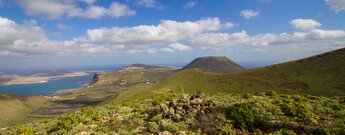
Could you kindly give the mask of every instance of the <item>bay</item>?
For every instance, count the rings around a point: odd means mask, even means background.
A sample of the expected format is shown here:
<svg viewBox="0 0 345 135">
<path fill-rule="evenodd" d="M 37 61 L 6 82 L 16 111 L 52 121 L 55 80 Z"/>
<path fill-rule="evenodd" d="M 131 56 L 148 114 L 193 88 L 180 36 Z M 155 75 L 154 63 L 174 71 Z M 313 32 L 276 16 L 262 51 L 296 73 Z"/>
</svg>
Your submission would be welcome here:
<svg viewBox="0 0 345 135">
<path fill-rule="evenodd" d="M 52 80 L 47 81 L 49 82 L 40 83 L 26 84 L 22 84 L 8 85 L 0 86 L 0 93 L 20 94 L 31 95 L 47 95 L 52 93 L 58 90 L 69 89 L 74 89 L 81 88 L 87 84 L 92 78 L 94 74 L 90 74 L 90 75 L 75 77 Z"/>
</svg>

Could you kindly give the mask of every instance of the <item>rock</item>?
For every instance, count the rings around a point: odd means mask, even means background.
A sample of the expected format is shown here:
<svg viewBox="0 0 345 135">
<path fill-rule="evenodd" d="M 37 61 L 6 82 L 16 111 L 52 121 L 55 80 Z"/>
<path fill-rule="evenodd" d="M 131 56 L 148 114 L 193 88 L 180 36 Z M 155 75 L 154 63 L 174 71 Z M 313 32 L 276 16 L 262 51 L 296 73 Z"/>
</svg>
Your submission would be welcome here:
<svg viewBox="0 0 345 135">
<path fill-rule="evenodd" d="M 89 133 L 85 131 L 83 131 L 76 134 L 77 135 L 88 135 Z"/>
<path fill-rule="evenodd" d="M 177 120 L 181 120 L 182 118 L 183 117 L 179 114 L 175 114 L 176 121 Z"/>
<path fill-rule="evenodd" d="M 198 104 L 195 108 L 199 111 L 201 110 L 201 106 L 199 105 Z"/>
<path fill-rule="evenodd" d="M 192 99 L 199 98 L 203 98 L 204 96 L 204 94 L 200 92 L 195 93 L 197 94 L 192 95 Z"/>
<path fill-rule="evenodd" d="M 177 110 L 182 111 L 183 109 L 183 107 L 182 106 L 178 106 L 177 109 Z"/>
<path fill-rule="evenodd" d="M 177 135 L 187 135 L 186 131 L 179 131 L 178 130 Z"/>
<path fill-rule="evenodd" d="M 164 113 L 168 113 L 169 111 L 169 109 L 167 105 L 163 103 L 161 104 L 160 105 L 160 106 Z"/>
<path fill-rule="evenodd" d="M 159 135 L 174 135 L 172 133 L 168 131 L 164 131 L 164 132 L 159 133 Z"/>
<path fill-rule="evenodd" d="M 88 83 L 86 87 L 89 88 L 93 86 L 101 77 L 101 73 L 96 73 L 93 77 L 91 81 L 91 82 Z"/>
<path fill-rule="evenodd" d="M 170 107 L 169 112 L 172 116 L 173 115 L 175 114 L 175 111 L 173 107 Z"/>
<path fill-rule="evenodd" d="M 189 95 L 185 94 L 183 96 L 182 94 L 182 99 L 181 100 L 185 103 L 187 103 L 189 100 L 190 99 Z"/>
<path fill-rule="evenodd" d="M 175 112 L 177 113 L 175 114 L 179 114 L 181 115 L 185 114 L 181 111 L 179 110 Z"/>
<path fill-rule="evenodd" d="M 197 113 L 199 111 L 195 108 L 193 108 L 192 111 L 193 113 Z"/>
<path fill-rule="evenodd" d="M 172 105 L 175 106 L 178 104 L 178 99 L 173 99 L 172 101 Z"/>
<path fill-rule="evenodd" d="M 196 98 L 192 100 L 191 103 L 193 105 L 197 105 L 202 103 L 202 99 L 200 98 Z"/>
</svg>

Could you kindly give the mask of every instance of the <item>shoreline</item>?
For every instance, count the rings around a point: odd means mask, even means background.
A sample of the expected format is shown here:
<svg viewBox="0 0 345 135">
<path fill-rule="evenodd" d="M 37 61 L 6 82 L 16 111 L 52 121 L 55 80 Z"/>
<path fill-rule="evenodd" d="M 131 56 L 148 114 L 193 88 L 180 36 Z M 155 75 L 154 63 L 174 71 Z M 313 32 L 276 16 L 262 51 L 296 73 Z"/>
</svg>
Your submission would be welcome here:
<svg viewBox="0 0 345 135">
<path fill-rule="evenodd" d="M 59 79 L 70 78 L 83 76 L 90 75 L 90 73 L 86 71 L 84 72 L 78 71 L 80 72 L 74 72 L 62 75 L 54 76 L 37 76 L 33 75 L 27 76 L 9 75 L 3 75 L 4 77 L 2 78 L 9 78 L 10 80 L 6 82 L 0 82 L 0 86 L 13 85 L 29 84 L 44 83 L 48 82 L 51 80 Z"/>
</svg>

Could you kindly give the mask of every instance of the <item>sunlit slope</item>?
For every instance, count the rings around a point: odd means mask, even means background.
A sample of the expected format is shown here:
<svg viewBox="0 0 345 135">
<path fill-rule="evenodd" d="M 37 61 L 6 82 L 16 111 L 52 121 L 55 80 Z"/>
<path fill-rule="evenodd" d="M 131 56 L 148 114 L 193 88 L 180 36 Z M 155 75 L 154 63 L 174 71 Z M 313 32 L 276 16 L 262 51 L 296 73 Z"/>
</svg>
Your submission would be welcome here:
<svg viewBox="0 0 345 135">
<path fill-rule="evenodd" d="M 26 96 L 18 95 L 0 94 L 0 121 L 0 127 L 6 125 L 10 125 L 16 123 L 24 123 L 28 121 L 30 121 L 30 118 L 26 116 L 39 106 L 41 106 L 48 101 L 48 99 L 42 96 Z"/>
<path fill-rule="evenodd" d="M 202 91 L 207 93 L 214 92 L 257 92 L 269 90 L 273 90 L 282 93 L 286 93 L 320 95 L 324 95 L 328 96 L 335 95 L 345 95 L 345 48 L 303 59 L 266 67 L 233 73 L 225 74 L 219 74 L 209 73 L 196 69 L 191 69 L 180 71 L 159 85 L 151 89 L 156 93 L 160 93 L 168 91 L 178 93 L 189 93 L 197 91 Z"/>
</svg>

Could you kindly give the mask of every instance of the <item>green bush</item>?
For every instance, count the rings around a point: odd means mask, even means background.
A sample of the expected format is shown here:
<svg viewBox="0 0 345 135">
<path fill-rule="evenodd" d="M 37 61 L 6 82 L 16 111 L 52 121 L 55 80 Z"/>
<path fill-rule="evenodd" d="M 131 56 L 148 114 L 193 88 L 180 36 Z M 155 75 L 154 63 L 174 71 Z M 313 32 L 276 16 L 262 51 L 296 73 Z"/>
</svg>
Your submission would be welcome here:
<svg viewBox="0 0 345 135">
<path fill-rule="evenodd" d="M 277 96 L 277 93 L 273 91 L 269 90 L 265 92 L 265 95 L 268 96 Z"/>
<path fill-rule="evenodd" d="M 322 128 L 319 128 L 315 130 L 311 133 L 314 135 L 329 135 L 329 134 L 326 130 Z"/>
<path fill-rule="evenodd" d="M 247 103 L 242 103 L 244 104 L 236 104 L 230 107 L 226 110 L 226 117 L 234 121 L 235 127 L 242 129 L 244 129 L 250 126 L 254 123 L 254 111 L 251 106 Z"/>
<path fill-rule="evenodd" d="M 155 122 L 148 122 L 147 127 L 148 131 L 152 133 L 155 133 L 159 131 L 159 125 Z"/>
<path fill-rule="evenodd" d="M 283 129 L 282 129 L 279 131 L 281 135 L 297 135 L 293 130 Z"/>
<path fill-rule="evenodd" d="M 221 128 L 220 135 L 236 135 L 236 131 L 231 124 L 226 124 Z"/>
<path fill-rule="evenodd" d="M 29 127 L 15 127 L 14 129 L 16 133 L 16 134 L 23 135 L 33 135 L 35 132 L 33 128 Z"/>
<path fill-rule="evenodd" d="M 286 116 L 299 117 L 297 118 L 305 119 L 305 120 L 310 118 L 312 113 L 311 114 L 311 109 L 307 103 L 291 101 L 287 103 L 283 103 L 281 106 L 281 109 Z"/>
</svg>

